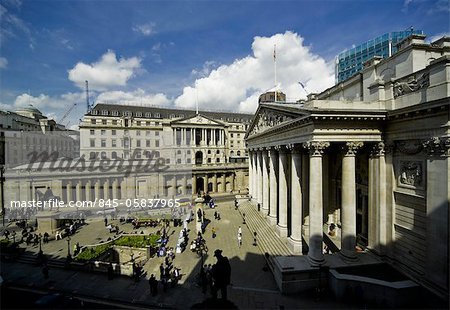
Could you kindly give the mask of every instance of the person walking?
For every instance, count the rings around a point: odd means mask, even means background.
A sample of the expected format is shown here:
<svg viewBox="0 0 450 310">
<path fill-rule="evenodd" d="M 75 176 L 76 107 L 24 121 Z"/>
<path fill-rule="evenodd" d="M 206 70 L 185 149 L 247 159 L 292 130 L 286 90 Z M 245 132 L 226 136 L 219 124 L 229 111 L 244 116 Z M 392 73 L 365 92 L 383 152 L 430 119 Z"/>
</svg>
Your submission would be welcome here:
<svg viewBox="0 0 450 310">
<path fill-rule="evenodd" d="M 227 297 L 227 287 L 230 283 L 231 271 L 231 267 L 229 261 L 227 257 L 222 256 L 222 250 L 216 248 L 214 255 L 217 259 L 217 263 L 212 266 L 211 272 L 213 280 L 213 284 L 212 293 L 214 299 L 216 299 L 218 290 L 222 291 L 221 292 L 221 298 L 226 301 Z"/>
<path fill-rule="evenodd" d="M 239 249 L 242 245 L 242 234 L 240 233 L 239 232 L 237 236 L 238 242 Z"/>
<path fill-rule="evenodd" d="M 242 229 L 240 225 L 238 229 L 238 234 L 242 235 Z"/>
<path fill-rule="evenodd" d="M 155 277 L 154 274 L 151 274 L 151 277 L 149 279 L 150 292 L 152 296 L 156 296 L 157 294 L 157 290 L 158 282 Z"/>
<path fill-rule="evenodd" d="M 215 238 L 216 236 L 216 231 L 215 227 L 212 227 L 211 231 L 212 233 L 212 238 Z"/>
</svg>

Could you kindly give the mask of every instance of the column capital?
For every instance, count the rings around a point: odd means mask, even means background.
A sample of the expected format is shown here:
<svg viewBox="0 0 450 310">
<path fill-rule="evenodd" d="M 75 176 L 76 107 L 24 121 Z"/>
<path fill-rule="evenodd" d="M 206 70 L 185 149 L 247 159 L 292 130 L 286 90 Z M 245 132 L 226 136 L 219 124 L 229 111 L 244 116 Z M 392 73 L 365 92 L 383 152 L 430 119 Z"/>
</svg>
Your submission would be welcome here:
<svg viewBox="0 0 450 310">
<path fill-rule="evenodd" d="M 325 141 L 309 141 L 304 143 L 303 142 L 303 147 L 308 150 L 311 156 L 322 156 L 322 155 L 326 148 L 330 147 L 330 143 Z"/>
<path fill-rule="evenodd" d="M 287 146 L 285 145 L 278 145 L 273 148 L 280 153 L 284 153 L 288 151 Z"/>
<path fill-rule="evenodd" d="M 432 137 L 424 142 L 423 145 L 425 152 L 430 156 L 441 156 L 443 155 L 450 156 L 450 137 Z"/>
<path fill-rule="evenodd" d="M 371 148 L 370 155 L 373 157 L 377 157 L 384 156 L 385 152 L 386 152 L 385 148 L 385 144 L 383 141 L 379 141 L 381 142 L 378 142 L 373 145 L 372 146 L 372 150 Z"/>
<path fill-rule="evenodd" d="M 346 142 L 345 146 L 343 146 L 343 149 L 345 153 L 344 156 L 355 156 L 358 150 L 359 149 L 363 146 L 363 142 L 359 141 L 349 141 L 351 142 Z"/>
<path fill-rule="evenodd" d="M 286 147 L 286 148 L 290 153 L 294 153 L 297 154 L 301 152 L 301 145 L 297 144 L 288 144 Z"/>
</svg>

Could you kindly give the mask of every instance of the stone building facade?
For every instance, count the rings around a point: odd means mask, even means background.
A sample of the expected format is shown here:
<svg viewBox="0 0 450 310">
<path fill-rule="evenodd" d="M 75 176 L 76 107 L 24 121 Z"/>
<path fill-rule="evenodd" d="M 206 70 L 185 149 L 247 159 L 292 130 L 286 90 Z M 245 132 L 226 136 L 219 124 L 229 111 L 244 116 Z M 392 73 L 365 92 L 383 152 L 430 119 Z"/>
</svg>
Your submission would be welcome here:
<svg viewBox="0 0 450 310">
<path fill-rule="evenodd" d="M 261 103 L 246 137 L 250 158 L 250 193 L 282 237 L 286 239 L 294 253 L 305 253 L 310 266 L 332 266 L 334 260 L 324 253 L 324 244 L 338 252 L 344 263 L 358 260 L 357 250 L 366 250 L 393 264 L 417 281 L 448 300 L 449 288 L 450 185 L 449 181 L 450 167 L 450 38 L 446 37 L 427 45 L 422 35 L 413 35 L 402 42 L 397 53 L 386 59 L 374 58 L 366 63 L 361 73 L 318 94 L 311 94 L 305 104 L 287 104 Z"/>
</svg>

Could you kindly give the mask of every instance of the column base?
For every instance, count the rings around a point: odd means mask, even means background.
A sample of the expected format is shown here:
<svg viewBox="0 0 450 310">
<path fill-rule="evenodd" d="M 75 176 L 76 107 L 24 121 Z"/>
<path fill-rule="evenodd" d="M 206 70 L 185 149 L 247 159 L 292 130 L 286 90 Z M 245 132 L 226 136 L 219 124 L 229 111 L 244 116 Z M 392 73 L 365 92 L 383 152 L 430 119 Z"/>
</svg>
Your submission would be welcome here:
<svg viewBox="0 0 450 310">
<path fill-rule="evenodd" d="M 325 260 L 323 255 L 320 257 L 314 258 L 309 255 L 308 256 L 308 262 L 309 262 L 311 267 L 317 267 L 321 266 L 325 264 Z"/>
<path fill-rule="evenodd" d="M 268 215 L 266 218 L 268 222 L 271 226 L 273 226 L 277 224 L 277 220 L 276 216 L 272 216 Z"/>
<path fill-rule="evenodd" d="M 351 263 L 359 261 L 359 259 L 357 256 L 355 251 L 348 250 L 344 249 L 341 249 L 340 253 L 339 251 L 339 256 L 344 262 Z"/>
<path fill-rule="evenodd" d="M 300 240 L 296 240 L 291 237 L 290 236 L 287 240 L 288 242 L 288 246 L 290 250 L 291 250 L 293 254 L 302 254 L 302 241 Z"/>
<path fill-rule="evenodd" d="M 287 237 L 287 226 L 283 226 L 277 225 L 276 229 L 278 234 L 280 237 L 285 238 Z"/>
</svg>

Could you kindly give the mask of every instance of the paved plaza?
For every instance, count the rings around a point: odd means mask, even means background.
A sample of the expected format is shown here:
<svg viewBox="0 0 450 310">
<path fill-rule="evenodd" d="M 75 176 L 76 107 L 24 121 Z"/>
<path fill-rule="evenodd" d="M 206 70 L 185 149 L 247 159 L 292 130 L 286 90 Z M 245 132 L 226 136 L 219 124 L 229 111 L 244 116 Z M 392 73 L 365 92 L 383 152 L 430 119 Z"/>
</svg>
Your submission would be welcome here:
<svg viewBox="0 0 450 310">
<path fill-rule="evenodd" d="M 202 257 L 187 248 L 184 252 L 176 255 L 174 266 L 181 269 L 182 277 L 177 286 L 163 292 L 160 286 L 156 297 L 151 296 L 147 279 L 153 273 L 159 280 L 159 266 L 165 258 L 153 257 L 144 266 L 144 275 L 138 283 L 127 277 L 116 277 L 109 282 L 106 274 L 82 272 L 51 267 L 48 281 L 43 278 L 40 267 L 14 262 L 2 263 L 1 273 L 5 283 L 27 288 L 56 290 L 77 296 L 90 296 L 101 299 L 131 303 L 137 307 L 144 306 L 164 306 L 176 308 L 185 308 L 201 302 L 210 297 L 209 292 L 203 294 L 197 282 Z M 295 308 L 340 308 L 349 306 L 339 304 L 328 298 L 316 301 L 314 296 L 308 295 L 289 297 L 280 294 L 270 271 L 263 271 L 266 262 L 258 246 L 253 246 L 253 233 L 243 224 L 241 212 L 235 210 L 233 199 L 230 195 L 229 199 L 219 200 L 216 209 L 205 208 L 206 218 L 210 220 L 204 235 L 209 252 L 204 257 L 204 264 L 214 264 L 216 260 L 213 255 L 215 249 L 223 249 L 223 255 L 229 258 L 232 270 L 231 283 L 228 290 L 229 300 L 241 309 L 255 308 L 266 309 Z M 105 241 L 113 235 L 105 227 L 103 221 L 90 221 L 71 237 L 71 244 L 78 242 L 82 245 L 93 244 Z M 67 243 L 65 239 L 42 245 L 44 253 L 53 257 L 64 258 L 67 254 Z M 180 228 L 171 226 L 169 232 L 169 246 L 175 247 Z M 189 240 L 194 240 L 196 233 L 196 222 L 192 221 L 189 225 Z M 121 231 L 133 232 L 131 224 L 121 224 L 116 220 L 111 223 L 119 225 Z M 240 248 L 237 240 L 239 225 L 242 229 L 243 241 Z M 37 253 L 39 246 L 28 246 L 27 251 Z M 214 211 L 220 211 L 221 220 L 214 219 Z M 213 239 L 211 231 L 214 226 L 217 236 Z"/>
</svg>

